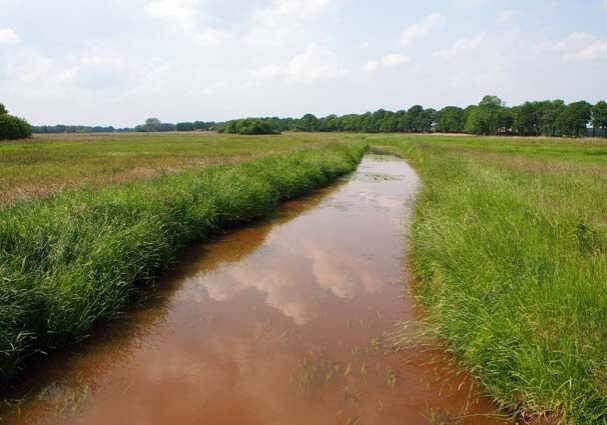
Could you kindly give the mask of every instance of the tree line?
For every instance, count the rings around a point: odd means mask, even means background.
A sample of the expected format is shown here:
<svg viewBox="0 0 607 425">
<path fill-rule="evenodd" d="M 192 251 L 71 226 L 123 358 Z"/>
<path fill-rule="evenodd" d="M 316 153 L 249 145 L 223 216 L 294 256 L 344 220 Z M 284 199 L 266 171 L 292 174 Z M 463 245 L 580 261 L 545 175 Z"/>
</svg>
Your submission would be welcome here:
<svg viewBox="0 0 607 425">
<path fill-rule="evenodd" d="M 5 106 L 0 102 L 0 140 L 5 140 L 24 139 L 30 137 L 32 134 L 32 128 L 26 120 L 9 114 Z"/>
<path fill-rule="evenodd" d="M 220 123 L 200 121 L 176 123 L 162 123 L 158 118 L 149 118 L 145 123 L 132 128 L 116 129 L 112 127 L 68 126 L 62 125 L 33 127 L 33 133 L 157 132 L 166 132 L 215 131 L 236 134 L 277 134 L 285 131 L 308 132 L 410 133 L 465 133 L 481 135 L 502 135 L 568 137 L 600 136 L 607 137 L 607 102 L 600 101 L 593 105 L 585 101 L 580 101 L 567 104 L 561 100 L 551 100 L 527 102 L 521 105 L 509 107 L 497 96 L 486 96 L 477 104 L 463 108 L 456 106 L 447 106 L 439 110 L 416 105 L 406 110 L 392 111 L 382 109 L 364 114 L 332 115 L 320 118 L 312 114 L 307 114 L 300 118 L 282 118 L 276 117 L 239 119 Z"/>
<path fill-rule="evenodd" d="M 520 106 L 508 107 L 498 96 L 485 96 L 478 104 L 466 107 L 448 106 L 440 110 L 436 110 L 416 105 L 408 109 L 394 112 L 383 109 L 363 114 L 331 115 L 321 118 L 308 113 L 301 118 L 280 118 L 276 117 L 229 121 L 218 125 L 216 130 L 231 133 L 251 134 L 240 131 L 243 123 L 256 122 L 257 134 L 267 134 L 285 131 L 318 132 L 404 133 L 465 133 L 481 135 L 508 135 L 562 137 L 607 136 L 607 104 L 604 100 L 592 105 L 585 101 L 566 104 L 562 100 L 526 102 Z"/>
<path fill-rule="evenodd" d="M 184 122 L 175 124 L 169 123 L 162 123 L 158 118 L 148 118 L 143 125 L 136 126 L 134 129 L 135 132 L 167 132 L 178 131 L 182 132 L 199 131 L 208 131 L 214 128 L 215 124 L 214 122 L 205 122 L 201 121 L 189 122 Z"/>
</svg>

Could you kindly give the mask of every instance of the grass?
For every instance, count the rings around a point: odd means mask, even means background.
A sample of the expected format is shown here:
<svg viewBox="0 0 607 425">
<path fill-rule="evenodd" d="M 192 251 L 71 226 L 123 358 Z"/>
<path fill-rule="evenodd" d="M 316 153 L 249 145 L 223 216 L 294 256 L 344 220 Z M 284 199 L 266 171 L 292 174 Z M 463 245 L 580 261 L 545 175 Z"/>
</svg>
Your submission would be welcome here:
<svg viewBox="0 0 607 425">
<path fill-rule="evenodd" d="M 86 186 L 57 192 L 47 197 L 32 197 L 0 206 L 0 381 L 9 382 L 19 371 L 25 359 L 33 353 L 50 350 L 84 339 L 94 324 L 116 319 L 131 297 L 152 282 L 174 259 L 180 248 L 215 231 L 268 214 L 280 201 L 305 194 L 354 169 L 368 146 L 364 143 L 326 143 L 313 136 L 274 136 L 272 140 L 235 138 L 203 141 L 193 138 L 174 150 L 165 143 L 170 140 L 143 139 L 134 146 L 123 146 L 128 139 L 92 142 L 101 146 L 89 146 L 79 141 L 36 141 L 32 144 L 58 158 L 65 157 L 68 164 L 62 178 L 68 180 L 87 164 L 90 158 L 82 151 L 89 151 L 93 158 L 122 150 L 128 153 L 130 167 L 136 165 L 138 155 L 155 145 L 162 163 L 171 162 L 181 148 L 192 156 L 192 150 L 200 149 L 203 155 L 254 155 L 251 160 L 193 168 L 184 168 L 169 174 L 117 184 Z M 3 152 L 28 150 L 28 145 L 2 144 Z M 14 165 L 23 173 L 32 168 L 32 163 Z M 55 165 L 46 158 L 41 169 L 54 169 Z M 74 159 L 76 172 L 68 166 L 74 151 Z M 102 168 L 91 172 L 92 176 L 104 175 Z"/>
<path fill-rule="evenodd" d="M 501 406 L 525 418 L 550 418 L 566 424 L 607 424 L 607 144 L 603 141 L 454 137 L 368 136 L 370 143 L 397 146 L 421 173 L 423 188 L 417 197 L 410 237 L 410 253 L 414 270 L 419 282 L 416 289 L 420 301 L 426 309 L 429 330 L 445 342 L 445 348 L 456 355 Z"/>
<path fill-rule="evenodd" d="M 59 190 L 86 184 L 100 186 L 162 175 L 184 168 L 199 168 L 210 164 L 241 161 L 274 153 L 288 152 L 293 150 L 346 140 L 353 136 L 306 134 L 290 134 L 277 137 L 273 136 L 254 137 L 197 133 L 171 133 L 167 134 L 155 134 L 37 135 L 29 141 L 0 142 L 0 203 L 14 202 L 29 198 L 47 196 Z"/>
</svg>

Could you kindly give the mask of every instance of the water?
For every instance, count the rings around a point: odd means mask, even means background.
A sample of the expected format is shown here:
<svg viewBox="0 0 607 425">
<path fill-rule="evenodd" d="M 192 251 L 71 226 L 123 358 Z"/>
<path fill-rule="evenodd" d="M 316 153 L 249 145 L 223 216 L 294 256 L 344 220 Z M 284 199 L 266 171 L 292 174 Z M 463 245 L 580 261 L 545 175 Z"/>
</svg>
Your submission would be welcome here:
<svg viewBox="0 0 607 425">
<path fill-rule="evenodd" d="M 189 251 L 172 275 L 164 279 L 153 299 L 128 313 L 124 320 L 103 331 L 74 352 L 55 356 L 31 377 L 30 388 L 19 408 L 4 409 L 7 422 L 19 424 L 236 424 L 240 425 L 405 424 L 485 424 L 508 423 L 493 416 L 496 411 L 449 359 L 436 350 L 418 347 L 396 354 L 385 345 L 385 333 L 393 330 L 396 320 L 415 319 L 415 304 L 405 282 L 405 236 L 408 205 L 419 184 L 413 169 L 397 158 L 366 156 L 355 175 L 309 197 L 284 204 L 273 219 L 229 233 Z"/>
</svg>

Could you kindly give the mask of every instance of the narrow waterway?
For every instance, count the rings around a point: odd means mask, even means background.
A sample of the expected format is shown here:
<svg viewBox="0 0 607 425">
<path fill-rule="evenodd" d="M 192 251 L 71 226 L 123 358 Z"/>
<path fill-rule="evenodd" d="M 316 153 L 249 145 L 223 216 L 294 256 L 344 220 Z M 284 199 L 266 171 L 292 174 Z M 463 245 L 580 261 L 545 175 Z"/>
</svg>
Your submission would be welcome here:
<svg viewBox="0 0 607 425">
<path fill-rule="evenodd" d="M 468 378 L 457 371 L 450 360 L 434 350 L 415 348 L 396 354 L 384 345 L 384 336 L 398 320 L 415 318 L 415 306 L 405 283 L 405 241 L 407 206 L 419 184 L 415 173 L 405 162 L 391 157 L 366 156 L 356 174 L 305 199 L 288 202 L 270 220 L 222 235 L 216 242 L 203 244 L 189 251 L 174 273 L 163 280 L 153 298 L 129 312 L 121 322 L 103 331 L 73 353 L 54 357 L 27 383 L 32 389 L 18 405 L 3 410 L 5 422 L 20 424 L 172 424 L 251 425 L 480 424 L 507 423 L 499 420 L 489 402 L 477 393 Z"/>
</svg>

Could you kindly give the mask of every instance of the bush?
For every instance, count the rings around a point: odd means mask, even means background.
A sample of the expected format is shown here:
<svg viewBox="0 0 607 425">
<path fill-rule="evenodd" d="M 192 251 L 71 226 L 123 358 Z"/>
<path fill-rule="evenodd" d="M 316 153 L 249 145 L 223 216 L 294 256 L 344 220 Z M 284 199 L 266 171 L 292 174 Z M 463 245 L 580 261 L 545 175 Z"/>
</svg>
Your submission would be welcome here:
<svg viewBox="0 0 607 425">
<path fill-rule="evenodd" d="M 247 118 L 249 119 L 234 120 L 226 123 L 224 131 L 231 134 L 253 135 L 257 135 L 280 134 L 280 131 L 277 131 L 268 120 L 253 118 Z"/>
<path fill-rule="evenodd" d="M 25 120 L 11 115 L 5 114 L 0 114 L 0 140 L 24 139 L 32 136 L 32 129 L 30 125 Z"/>
</svg>

